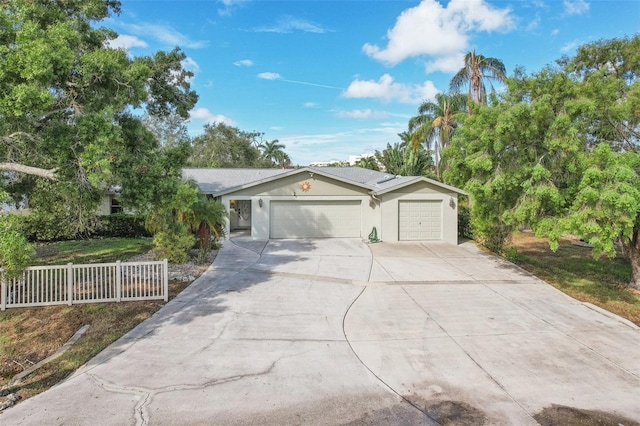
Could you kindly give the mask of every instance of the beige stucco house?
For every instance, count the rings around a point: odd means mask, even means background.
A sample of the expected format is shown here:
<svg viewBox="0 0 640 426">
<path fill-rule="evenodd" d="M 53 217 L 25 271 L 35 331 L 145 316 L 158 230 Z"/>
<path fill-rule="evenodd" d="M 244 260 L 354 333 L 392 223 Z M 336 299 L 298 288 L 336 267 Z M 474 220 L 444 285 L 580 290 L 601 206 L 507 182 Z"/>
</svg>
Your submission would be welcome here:
<svg viewBox="0 0 640 426">
<path fill-rule="evenodd" d="M 296 169 L 183 169 L 183 178 L 195 180 L 202 193 L 221 201 L 230 213 L 226 225 L 227 236 L 232 231 L 246 229 L 254 239 L 287 238 L 349 237 L 366 239 L 375 226 L 378 238 L 384 241 L 409 241 L 436 240 L 457 244 L 457 230 L 458 196 L 466 194 L 459 189 L 424 177 L 414 176 L 396 176 L 357 167 L 308 167 Z"/>
</svg>

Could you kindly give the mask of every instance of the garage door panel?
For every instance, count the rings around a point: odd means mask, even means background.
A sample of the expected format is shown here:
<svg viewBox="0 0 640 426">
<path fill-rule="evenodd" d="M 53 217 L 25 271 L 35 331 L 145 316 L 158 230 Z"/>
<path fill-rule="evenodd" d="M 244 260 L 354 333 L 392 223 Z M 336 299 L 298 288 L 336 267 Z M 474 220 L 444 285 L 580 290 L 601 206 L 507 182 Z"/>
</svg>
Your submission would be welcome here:
<svg viewBox="0 0 640 426">
<path fill-rule="evenodd" d="M 271 223 L 270 234 L 271 238 L 309 238 L 332 237 L 360 237 L 361 221 L 361 201 L 355 200 L 353 201 L 272 201 L 270 211 Z"/>
<path fill-rule="evenodd" d="M 442 240 L 442 202 L 439 200 L 401 200 L 399 203 L 399 240 L 411 241 L 412 240 Z"/>
</svg>

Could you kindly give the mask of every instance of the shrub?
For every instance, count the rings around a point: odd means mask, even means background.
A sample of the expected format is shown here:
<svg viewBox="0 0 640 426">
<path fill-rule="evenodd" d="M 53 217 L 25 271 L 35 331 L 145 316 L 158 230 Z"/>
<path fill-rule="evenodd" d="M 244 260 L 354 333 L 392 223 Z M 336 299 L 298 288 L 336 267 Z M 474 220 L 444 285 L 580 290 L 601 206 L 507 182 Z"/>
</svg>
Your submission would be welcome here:
<svg viewBox="0 0 640 426">
<path fill-rule="evenodd" d="M 12 214 L 0 216 L 0 265 L 6 278 L 13 278 L 19 276 L 22 272 L 30 263 L 35 252 L 32 247 L 19 229 L 21 223 L 20 221 L 21 217 Z"/>
<path fill-rule="evenodd" d="M 105 216 L 98 216 L 96 219 L 96 224 L 92 232 L 92 236 L 105 237 L 113 237 L 128 238 L 147 237 L 151 236 L 145 226 L 145 220 L 144 216 L 121 213 L 117 213 Z"/>
<path fill-rule="evenodd" d="M 157 258 L 162 259 L 166 258 L 171 263 L 185 263 L 188 259 L 189 250 L 194 246 L 196 240 L 194 236 L 188 233 L 184 233 L 167 231 L 161 231 L 156 233 L 153 241 Z"/>
<path fill-rule="evenodd" d="M 470 209 L 467 205 L 459 204 L 458 209 L 458 237 L 460 238 L 473 239 L 474 237 L 473 230 L 471 222 L 471 218 Z"/>
</svg>

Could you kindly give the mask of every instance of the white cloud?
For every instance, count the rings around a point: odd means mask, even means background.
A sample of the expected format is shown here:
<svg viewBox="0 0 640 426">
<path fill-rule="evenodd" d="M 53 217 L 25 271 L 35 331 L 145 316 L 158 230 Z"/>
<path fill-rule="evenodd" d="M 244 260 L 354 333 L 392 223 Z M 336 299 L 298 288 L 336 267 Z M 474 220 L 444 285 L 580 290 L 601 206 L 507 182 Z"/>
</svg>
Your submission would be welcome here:
<svg viewBox="0 0 640 426">
<path fill-rule="evenodd" d="M 528 31 L 532 31 L 538 28 L 540 24 L 541 20 L 541 16 L 538 14 L 536 14 L 535 18 L 526 26 L 526 30 Z"/>
<path fill-rule="evenodd" d="M 182 48 L 187 48 L 196 49 L 206 47 L 209 42 L 202 40 L 192 40 L 186 35 L 181 33 L 170 26 L 142 22 L 135 24 L 128 24 L 124 26 L 127 30 L 141 36 L 150 37 L 167 46 L 173 47 L 178 46 Z"/>
<path fill-rule="evenodd" d="M 182 62 L 182 64 L 183 68 L 194 73 L 199 72 L 200 68 L 196 61 L 190 57 L 186 57 Z"/>
<path fill-rule="evenodd" d="M 483 0 L 452 0 L 445 6 L 435 0 L 423 0 L 419 5 L 403 11 L 397 19 L 393 28 L 387 31 L 388 42 L 386 47 L 382 48 L 377 45 L 366 43 L 363 47 L 363 51 L 372 58 L 389 65 L 395 65 L 410 57 L 435 56 L 434 64 L 449 64 L 452 57 L 458 57 L 461 52 L 468 48 L 470 34 L 474 32 L 511 31 L 515 26 L 510 9 L 496 9 Z M 451 71 L 450 67 L 441 71 Z M 461 62 L 458 67 L 462 66 Z"/>
<path fill-rule="evenodd" d="M 355 110 L 347 111 L 339 111 L 336 115 L 341 118 L 367 119 L 374 119 L 385 118 L 389 117 L 389 113 L 382 111 L 376 111 L 369 109 L 360 110 L 359 108 Z"/>
<path fill-rule="evenodd" d="M 190 118 L 195 119 L 202 120 L 208 124 L 219 123 L 223 123 L 232 126 L 236 126 L 236 123 L 231 119 L 223 115 L 219 114 L 213 114 L 208 108 L 200 107 L 190 111 Z"/>
<path fill-rule="evenodd" d="M 263 72 L 263 73 L 256 74 L 258 78 L 268 80 L 277 80 L 282 78 L 280 74 L 279 73 L 271 72 Z"/>
<path fill-rule="evenodd" d="M 273 25 L 254 28 L 254 32 L 267 32 L 284 34 L 299 31 L 313 33 L 325 33 L 330 31 L 320 25 L 310 21 L 289 16 L 284 16 L 278 20 L 278 22 Z"/>
<path fill-rule="evenodd" d="M 563 53 L 567 53 L 572 51 L 577 48 L 580 44 L 579 41 L 574 40 L 567 43 L 560 48 L 560 51 Z"/>
<path fill-rule="evenodd" d="M 426 81 L 421 85 L 411 85 L 395 82 L 392 76 L 388 74 L 384 74 L 378 81 L 372 80 L 361 80 L 356 78 L 341 95 L 346 98 L 371 98 L 380 99 L 387 102 L 394 101 L 405 103 L 419 103 L 428 99 L 433 99 L 438 92 L 439 92 L 431 81 Z"/>
<path fill-rule="evenodd" d="M 568 0 L 564 0 L 563 5 L 564 3 L 565 13 L 568 15 L 581 15 L 589 11 L 590 7 L 590 4 L 584 0 L 578 0 L 572 1 Z"/>
<path fill-rule="evenodd" d="M 305 102 L 303 105 L 303 107 L 308 108 L 315 108 L 319 107 L 319 104 L 315 102 Z"/>
<path fill-rule="evenodd" d="M 399 141 L 397 134 L 406 130 L 406 120 L 395 123 L 382 123 L 378 126 L 370 127 L 364 127 L 330 133 L 318 134 L 309 133 L 276 135 L 277 139 L 287 147 L 286 151 L 291 157 L 294 164 L 306 165 L 312 162 L 321 161 L 330 161 L 347 160 L 350 156 L 384 149 L 388 142 Z"/>
<path fill-rule="evenodd" d="M 218 14 L 221 16 L 227 16 L 231 15 L 232 10 L 237 7 L 247 2 L 249 0 L 218 0 L 220 1 L 218 2 L 222 4 L 222 7 L 218 9 Z"/>
<path fill-rule="evenodd" d="M 236 66 L 239 67 L 250 67 L 254 65 L 253 61 L 249 59 L 243 59 L 245 60 L 240 60 L 232 63 Z"/>
<path fill-rule="evenodd" d="M 560 30 L 559 29 L 555 29 L 551 31 L 551 36 L 557 36 L 560 32 Z"/>
<path fill-rule="evenodd" d="M 450 72 L 456 72 L 462 68 L 464 62 L 464 58 L 465 54 L 461 52 L 439 57 L 435 59 L 427 62 L 425 66 L 425 71 L 429 73 L 437 71 Z"/>
<path fill-rule="evenodd" d="M 149 45 L 144 41 L 135 36 L 127 35 L 119 35 L 116 39 L 108 41 L 108 46 L 115 49 L 121 49 L 128 50 L 131 48 L 138 47 L 145 48 Z"/>
</svg>

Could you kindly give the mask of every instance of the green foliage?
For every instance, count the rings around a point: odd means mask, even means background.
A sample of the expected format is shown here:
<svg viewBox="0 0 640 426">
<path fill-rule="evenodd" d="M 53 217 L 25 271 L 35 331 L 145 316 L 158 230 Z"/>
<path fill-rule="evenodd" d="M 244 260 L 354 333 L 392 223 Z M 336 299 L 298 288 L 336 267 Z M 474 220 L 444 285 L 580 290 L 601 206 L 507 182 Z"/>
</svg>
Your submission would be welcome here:
<svg viewBox="0 0 640 426">
<path fill-rule="evenodd" d="M 95 212 L 100 198 L 98 191 L 93 190 L 89 187 L 85 188 L 68 181 L 56 182 L 39 179 L 34 182 L 29 199 L 32 214 L 23 217 L 25 234 L 31 241 L 53 241 L 74 239 L 78 237 L 87 237 L 93 232 L 95 225 Z"/>
<path fill-rule="evenodd" d="M 273 167 L 287 168 L 290 164 L 290 159 L 288 155 L 284 150 L 286 148 L 284 144 L 278 143 L 280 142 L 276 139 L 272 141 L 268 141 L 258 145 L 262 150 L 261 154 L 262 158 L 271 162 Z"/>
<path fill-rule="evenodd" d="M 0 152 L 0 170 L 11 171 L 0 176 L 0 186 L 8 192 L 16 204 L 27 199 L 35 217 L 39 221 L 38 238 L 57 239 L 90 232 L 90 222 L 98 202 L 100 192 L 111 186 L 122 186 L 123 200 L 146 211 L 171 190 L 171 183 L 187 156 L 188 142 L 162 150 L 157 140 L 130 111 L 135 108 L 144 109 L 151 117 L 187 117 L 198 97 L 190 88 L 191 73 L 181 68 L 186 55 L 178 49 L 142 57 L 132 57 L 123 49 L 109 48 L 109 42 L 117 37 L 116 33 L 100 26 L 100 21 L 120 12 L 120 3 L 112 0 L 72 0 L 61 2 L 5 0 L 0 18 Z"/>
<path fill-rule="evenodd" d="M 602 41 L 579 48 L 575 58 L 561 60 L 562 70 L 549 67 L 529 77 L 518 70 L 508 82 L 508 91 L 500 98 L 494 97 L 490 106 L 477 105 L 454 137 L 449 148 L 444 150 L 443 158 L 448 168 L 444 175 L 447 182 L 464 188 L 470 193 L 472 202 L 471 219 L 476 238 L 494 250 L 500 252 L 514 227 L 520 225 L 530 226 L 538 236 L 547 236 L 552 249 L 557 249 L 560 237 L 567 234 L 578 235 L 593 245 L 593 254 L 597 259 L 602 253 L 615 256 L 615 241 L 621 241 L 630 255 L 631 263 L 640 262 L 637 244 L 640 227 L 640 188 L 637 184 L 640 171 L 640 117 L 638 113 L 640 35 L 630 39 Z M 635 284 L 640 286 L 640 276 L 634 276 Z"/>
<path fill-rule="evenodd" d="M 471 222 L 471 211 L 469 207 L 465 204 L 459 203 L 458 208 L 458 238 L 472 239 L 474 238 L 473 229 Z"/>
<path fill-rule="evenodd" d="M 456 129 L 460 124 L 467 111 L 466 103 L 468 98 L 461 94 L 444 94 L 440 93 L 436 95 L 436 102 L 426 101 L 421 104 L 418 110 L 419 115 L 411 118 L 409 122 L 410 140 L 414 148 L 417 149 L 419 145 L 424 144 L 427 151 L 431 151 L 432 146 L 434 155 L 436 176 L 440 177 L 440 153 L 449 143 Z"/>
<path fill-rule="evenodd" d="M 16 216 L 10 214 L 0 215 L 0 266 L 4 275 L 9 278 L 18 277 L 25 268 L 29 266 L 35 251 L 24 236 L 20 231 Z"/>
<path fill-rule="evenodd" d="M 98 216 L 96 219 L 97 223 L 92 233 L 92 236 L 114 238 L 116 237 L 123 238 L 149 237 L 150 235 L 145 226 L 145 218 L 141 215 L 134 215 L 123 213 L 118 213 L 105 216 Z"/>
<path fill-rule="evenodd" d="M 473 50 L 465 55 L 463 68 L 455 74 L 450 83 L 450 91 L 453 93 L 458 92 L 464 85 L 468 85 L 468 98 L 470 103 L 472 101 L 481 104 L 486 104 L 486 98 L 487 92 L 484 80 L 503 82 L 506 80 L 506 70 L 502 61 L 496 58 L 486 57 L 482 54 L 478 54 Z"/>
<path fill-rule="evenodd" d="M 181 263 L 187 258 L 189 249 L 197 242 L 192 233 L 198 233 L 199 248 L 203 249 L 211 246 L 211 232 L 219 239 L 223 228 L 226 212 L 224 207 L 220 202 L 209 200 L 198 192 L 198 187 L 192 182 L 187 182 L 180 185 L 173 196 L 167 198 L 147 217 L 146 226 L 154 235 L 154 242 L 156 254 L 160 257 L 165 257 L 175 263 Z"/>
<path fill-rule="evenodd" d="M 154 250 L 158 259 L 167 259 L 171 263 L 183 263 L 187 261 L 189 257 L 188 255 L 189 251 L 193 246 L 195 242 L 195 238 L 189 233 L 184 233 L 174 228 L 166 231 L 161 231 L 155 234 L 153 242 L 154 246 Z"/>
<path fill-rule="evenodd" d="M 376 149 L 375 156 L 376 160 L 383 166 L 386 172 L 393 175 L 412 176 L 423 176 L 432 177 L 433 160 L 427 151 L 421 145 L 414 149 L 406 143 L 395 143 L 394 145 L 388 144 L 386 148 L 381 152 Z"/>
<path fill-rule="evenodd" d="M 193 151 L 188 160 L 189 167 L 198 167 L 242 168 L 263 167 L 269 168 L 273 166 L 272 158 L 267 158 L 260 152 L 258 139 L 262 135 L 259 133 L 242 131 L 237 128 L 221 123 L 205 124 L 204 134 L 195 138 L 193 142 Z M 277 141 L 273 141 L 274 156 L 279 147 Z"/>
<path fill-rule="evenodd" d="M 364 157 L 359 160 L 357 166 L 363 168 L 372 170 L 379 171 L 379 166 L 375 156 L 367 156 L 369 157 Z"/>
</svg>

